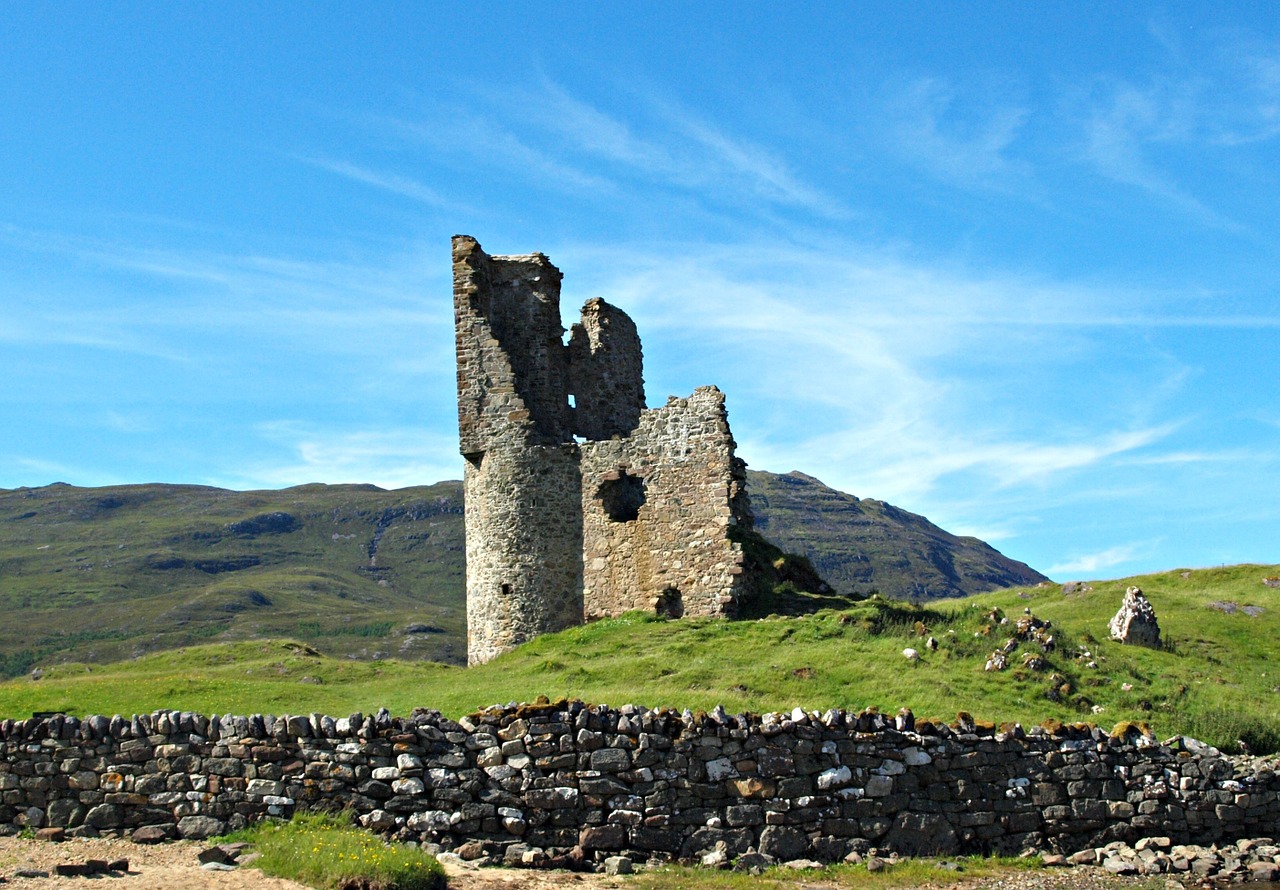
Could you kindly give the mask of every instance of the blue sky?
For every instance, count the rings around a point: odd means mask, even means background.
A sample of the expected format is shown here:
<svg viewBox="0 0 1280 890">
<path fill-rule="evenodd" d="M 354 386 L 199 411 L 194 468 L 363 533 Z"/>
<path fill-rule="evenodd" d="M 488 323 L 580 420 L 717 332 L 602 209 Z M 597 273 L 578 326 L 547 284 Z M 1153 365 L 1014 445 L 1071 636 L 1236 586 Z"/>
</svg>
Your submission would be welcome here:
<svg viewBox="0 0 1280 890">
<path fill-rule="evenodd" d="M 262 489 L 316 481 L 405 486 L 458 477 L 448 236 L 471 233 L 492 253 L 547 252 L 564 272 L 566 321 L 588 297 L 602 296 L 630 312 L 644 338 L 649 404 L 712 382 L 724 389 L 741 454 L 756 469 L 801 470 L 858 496 L 884 499 L 992 544 L 1061 580 L 1225 563 L 1280 561 L 1280 16 L 1274 3 L 1122 4 L 703 3 L 697 4 L 373 4 L 4 4 L 0 30 L 0 487 L 164 481 Z"/>
</svg>

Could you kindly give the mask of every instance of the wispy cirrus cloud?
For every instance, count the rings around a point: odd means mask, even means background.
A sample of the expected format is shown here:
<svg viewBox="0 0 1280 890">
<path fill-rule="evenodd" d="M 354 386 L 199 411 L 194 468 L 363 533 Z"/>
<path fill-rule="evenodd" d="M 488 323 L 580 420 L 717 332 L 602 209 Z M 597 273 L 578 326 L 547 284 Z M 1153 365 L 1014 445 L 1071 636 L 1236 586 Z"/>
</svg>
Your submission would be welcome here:
<svg viewBox="0 0 1280 890">
<path fill-rule="evenodd" d="M 963 187 L 988 189 L 1008 193 L 1031 193 L 1038 190 L 1031 165 L 1013 153 L 1014 144 L 1023 134 L 1031 114 L 1029 108 L 1021 103 L 994 101 L 972 95 L 960 96 L 958 87 L 937 77 L 920 77 L 906 84 L 890 88 L 884 102 L 896 153 L 909 158 L 930 175 Z"/>
<path fill-rule="evenodd" d="M 368 349 L 368 337 L 386 337 L 389 332 L 445 332 L 451 321 L 447 301 L 426 298 L 434 290 L 447 295 L 446 271 L 411 246 L 400 246 L 356 260 L 318 259 L 287 255 L 241 254 L 178 247 L 154 248 L 103 239 L 9 229 L 7 241 L 25 251 L 50 255 L 97 268 L 103 273 L 92 293 L 70 292 L 54 284 L 0 285 L 0 295 L 12 306 L 0 328 L 0 342 L 60 344 L 125 352 L 180 362 L 189 360 L 192 352 L 180 332 L 312 340 L 321 336 L 335 348 Z"/>
<path fill-rule="evenodd" d="M 1148 147 L 1154 143 L 1182 141 L 1187 138 L 1192 125 L 1188 102 L 1171 99 L 1156 88 L 1142 90 L 1126 82 L 1108 87 L 1083 124 L 1082 156 L 1109 180 L 1143 190 L 1208 225 L 1233 232 L 1243 232 L 1243 227 L 1211 208 L 1180 185 L 1174 174 L 1161 169 L 1150 157 Z"/>
<path fill-rule="evenodd" d="M 1106 313 L 1115 295 L 1079 287 L 1005 278 L 968 277 L 846 250 L 835 260 L 826 249 L 778 249 L 761 262 L 775 269 L 807 270 L 806 276 L 779 278 L 743 261 L 744 251 L 720 252 L 705 245 L 693 253 L 697 259 L 653 264 L 638 256 L 617 256 L 602 263 L 619 274 L 599 287 L 607 298 L 632 308 L 649 344 L 663 341 L 678 363 L 695 354 L 735 356 L 726 387 L 742 452 L 756 465 L 782 469 L 800 466 L 839 487 L 913 504 L 929 497 L 947 480 L 960 476 L 987 490 L 1034 490 L 1039 497 L 1053 480 L 1156 447 L 1180 428 L 1178 421 L 1141 422 L 1148 409 L 1136 400 L 1107 413 L 1104 429 L 1094 417 L 1088 425 L 1047 427 L 1021 420 L 1023 390 L 1008 389 L 1009 404 L 985 412 L 967 406 L 982 397 L 954 366 L 976 354 L 995 369 L 1006 364 L 1011 374 L 1028 377 L 1025 349 L 1052 347 L 1063 359 L 1070 356 L 1062 341 L 1081 332 L 1063 329 Z M 1135 391 L 1163 398 L 1161 383 L 1153 369 Z M 691 384 L 725 379 L 706 369 Z M 808 274 L 823 282 L 822 288 L 809 286 Z"/>
<path fill-rule="evenodd" d="M 1110 180 L 1142 190 L 1206 225 L 1237 234 L 1248 234 L 1248 228 L 1196 193 L 1196 185 L 1187 179 L 1185 158 L 1190 151 L 1210 156 L 1280 137 L 1280 47 L 1251 40 L 1242 42 L 1238 34 L 1224 31 L 1214 35 L 1191 62 L 1180 46 L 1159 37 L 1173 60 L 1168 71 L 1153 73 L 1145 81 L 1099 76 L 1089 92 L 1081 119 L 1081 157 Z M 1172 154 L 1178 159 L 1162 163 L 1159 156 Z"/>
<path fill-rule="evenodd" d="M 347 161 L 303 156 L 299 155 L 295 158 L 304 163 L 366 185 L 428 205 L 457 213 L 472 212 L 458 203 L 441 196 L 438 192 L 414 178 L 396 174 L 376 171 Z"/>
<path fill-rule="evenodd" d="M 282 487 L 321 481 L 329 483 L 369 483 L 390 489 L 426 484 L 440 480 L 461 478 L 461 460 L 454 437 L 436 428 L 411 426 L 372 430 L 328 429 L 313 423 L 289 420 L 260 424 L 257 429 L 259 436 L 284 452 L 286 456 L 276 461 L 262 461 L 248 467 L 224 468 L 214 484 L 235 488 Z"/>
<path fill-rule="evenodd" d="M 803 182 L 778 155 L 763 147 L 733 136 L 709 122 L 675 108 L 669 107 L 664 111 L 677 132 L 687 136 L 694 144 L 707 152 L 710 157 L 694 163 L 706 163 L 710 169 L 726 171 L 728 184 L 743 183 L 754 193 L 770 201 L 805 208 L 827 216 L 848 216 L 836 201 Z"/>
<path fill-rule="evenodd" d="M 545 149 L 533 143 L 527 134 L 517 134 L 507 120 L 494 113 L 461 112 L 454 108 L 432 107 L 421 117 L 388 116 L 369 118 L 365 124 L 374 129 L 389 130 L 410 144 L 429 147 L 438 157 L 450 157 L 470 170 L 496 167 L 519 177 L 526 185 L 539 189 L 569 190 L 581 194 L 607 196 L 616 194 L 616 182 L 571 162 L 553 145 Z"/>
<path fill-rule="evenodd" d="M 1049 567 L 1045 573 L 1051 577 L 1057 577 L 1098 572 L 1133 561 L 1150 548 L 1150 544 L 1132 543 L 1108 548 L 1098 552 L 1079 555 Z"/>
<path fill-rule="evenodd" d="M 848 216 L 837 201 L 806 182 L 778 152 L 742 136 L 662 95 L 635 96 L 628 118 L 606 111 L 546 78 L 539 85 L 514 95 L 475 89 L 477 101 L 469 112 L 429 105 L 420 118 L 369 119 L 368 126 L 387 128 L 436 152 L 464 159 L 467 164 L 500 167 L 538 184 L 614 200 L 624 195 L 645 196 L 654 188 L 683 193 L 691 200 L 741 206 L 745 201 L 810 211 L 825 217 Z"/>
</svg>

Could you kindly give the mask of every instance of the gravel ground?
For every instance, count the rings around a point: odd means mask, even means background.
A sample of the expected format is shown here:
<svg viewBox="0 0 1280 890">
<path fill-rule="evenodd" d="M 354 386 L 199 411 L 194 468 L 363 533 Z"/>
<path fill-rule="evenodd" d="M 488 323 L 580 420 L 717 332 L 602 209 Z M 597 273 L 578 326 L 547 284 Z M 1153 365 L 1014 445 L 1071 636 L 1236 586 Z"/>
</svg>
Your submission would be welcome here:
<svg viewBox="0 0 1280 890">
<path fill-rule="evenodd" d="M 60 843 L 5 837 L 0 839 L 0 876 L 15 890 L 186 890 L 306 890 L 302 884 L 265 876 L 251 866 L 231 871 L 208 871 L 201 868 L 196 855 L 206 846 L 195 842 L 174 842 L 146 846 L 119 839 L 77 839 Z M 550 890 L 568 887 L 577 890 L 619 890 L 628 886 L 627 879 L 591 874 L 494 868 L 479 869 L 447 862 L 450 890 Z M 964 881 L 935 890 L 1120 890 L 1165 889 L 1164 879 L 1120 879 L 1095 869 L 1075 869 L 1013 873 L 979 881 Z M 90 859 L 130 861 L 129 873 L 117 876 L 59 877 L 52 874 L 56 865 L 82 863 Z M 825 890 L 834 886 L 797 872 L 794 885 L 799 890 Z M 49 873 L 49 877 L 17 877 L 16 872 L 27 869 Z"/>
</svg>

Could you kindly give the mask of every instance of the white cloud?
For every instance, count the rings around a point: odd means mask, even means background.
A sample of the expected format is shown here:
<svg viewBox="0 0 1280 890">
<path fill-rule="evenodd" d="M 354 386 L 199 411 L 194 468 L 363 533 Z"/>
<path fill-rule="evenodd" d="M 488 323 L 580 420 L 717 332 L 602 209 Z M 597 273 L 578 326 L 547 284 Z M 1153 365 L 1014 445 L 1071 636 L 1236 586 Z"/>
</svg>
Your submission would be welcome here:
<svg viewBox="0 0 1280 890">
<path fill-rule="evenodd" d="M 427 117 L 413 120 L 402 118 L 383 118 L 372 121 L 374 126 L 391 130 L 415 144 L 433 149 L 441 155 L 453 157 L 466 166 L 469 175 L 479 175 L 477 171 L 485 167 L 498 167 L 518 176 L 525 187 L 567 190 L 579 195 L 611 196 L 616 194 L 616 184 L 610 179 L 563 161 L 565 154 L 559 145 L 545 151 L 513 132 L 505 123 L 490 116 L 459 111 L 458 107 L 441 105 L 431 110 Z"/>
<path fill-rule="evenodd" d="M 835 202 L 800 181 L 790 170 L 785 162 L 772 152 L 750 142 L 733 137 L 724 131 L 688 113 L 672 109 L 667 111 L 678 131 L 709 152 L 710 169 L 724 169 L 734 174 L 729 180 L 745 182 L 754 193 L 772 201 L 806 208 L 830 216 L 843 215 Z"/>
<path fill-rule="evenodd" d="M 1012 157 L 1011 148 L 1024 131 L 1031 112 L 1020 104 L 1000 104 L 983 100 L 975 102 L 972 96 L 959 97 L 956 86 L 935 77 L 924 77 L 891 91 L 886 102 L 895 148 L 901 154 L 913 158 L 930 174 L 966 187 L 992 188 L 1001 191 L 1026 191 L 1034 186 L 1031 165 Z"/>
<path fill-rule="evenodd" d="M 655 262 L 641 255 L 594 256 L 592 261 L 617 275 L 598 284 L 599 293 L 632 313 L 643 332 L 649 357 L 660 350 L 675 363 L 697 362 L 697 368 L 682 371 L 686 387 L 717 381 L 729 394 L 728 405 L 742 454 L 758 468 L 802 468 L 837 487 L 911 506 L 929 497 L 949 478 L 990 491 L 1020 489 L 1042 498 L 1046 485 L 1061 478 L 1156 446 L 1180 428 L 1176 422 L 1142 420 L 1162 387 L 1156 369 L 1135 368 L 1143 382 L 1128 402 L 1112 404 L 1109 391 L 1097 395 L 1108 411 L 1071 425 L 1041 426 L 1020 422 L 1022 389 L 984 412 L 982 384 L 955 370 L 975 354 L 1016 381 L 1036 371 L 1035 355 L 1050 347 L 1058 357 L 1069 353 L 1063 342 L 1080 337 L 1082 360 L 1093 361 L 1085 330 L 1094 319 L 1111 317 L 1112 294 L 1083 287 L 962 274 L 886 260 L 852 246 L 834 255 L 824 248 L 719 249 L 702 244 L 675 261 Z M 710 357 L 723 355 L 725 364 L 718 368 Z"/>
<path fill-rule="evenodd" d="M 411 199 L 427 205 L 449 210 L 456 213 L 471 212 L 441 196 L 434 190 L 415 179 L 395 174 L 382 173 L 345 161 L 299 156 L 298 160 L 327 171 L 379 189 Z"/>
<path fill-rule="evenodd" d="M 241 338 L 296 339 L 337 351 L 369 350 L 369 338 L 382 340 L 393 334 L 426 338 L 452 329 L 448 300 L 431 300 L 432 289 L 448 294 L 444 246 L 437 257 L 426 257 L 420 248 L 401 245 L 354 260 L 319 260 L 283 255 L 221 253 L 201 250 L 141 248 L 131 244 L 26 231 L 11 242 L 30 252 L 38 252 L 96 267 L 98 277 L 91 291 L 72 291 L 64 285 L 37 285 L 41 290 L 22 293 L 15 284 L 0 285 L 0 296 L 9 308 L 0 333 L 0 341 L 80 346 L 150 356 L 176 362 L 191 362 L 194 345 L 229 333 Z M 178 335 L 185 333 L 199 334 L 198 340 Z"/>
<path fill-rule="evenodd" d="M 1108 548 L 1099 552 L 1077 556 L 1049 568 L 1045 573 L 1051 577 L 1060 577 L 1097 572 L 1129 562 L 1140 556 L 1143 551 L 1148 549 L 1148 545 L 1138 544 L 1127 544 Z"/>
<path fill-rule="evenodd" d="M 274 488 L 317 482 L 336 483 L 370 483 L 389 489 L 431 484 L 442 480 L 462 478 L 462 459 L 457 454 L 457 439 L 434 428 L 402 427 L 372 430 L 335 430 L 295 421 L 281 421 L 259 426 L 259 433 L 264 439 L 285 450 L 287 459 L 223 471 L 214 484 L 235 488 Z"/>
<path fill-rule="evenodd" d="M 1083 156 L 1104 176 L 1116 182 L 1141 189 L 1208 225 L 1238 233 L 1244 231 L 1243 227 L 1214 210 L 1180 186 L 1173 174 L 1158 168 L 1148 157 L 1147 147 L 1150 143 L 1187 141 L 1193 125 L 1185 102 L 1162 94 L 1156 89 L 1142 90 L 1126 82 L 1111 86 L 1093 107 L 1084 124 Z"/>
<path fill-rule="evenodd" d="M 571 191 L 576 197 L 652 199 L 655 187 L 667 196 L 677 191 L 693 202 L 740 206 L 745 202 L 804 209 L 828 217 L 847 216 L 837 201 L 804 181 L 781 154 L 743 137 L 673 101 L 654 95 L 637 97 L 630 109 L 631 121 L 605 111 L 546 79 L 534 89 L 496 93 L 475 86 L 471 112 L 461 112 L 454 106 L 434 105 L 419 119 L 400 118 L 371 120 L 373 127 L 387 128 L 415 143 L 456 158 L 473 170 L 479 164 L 516 173 L 529 184 Z"/>
</svg>

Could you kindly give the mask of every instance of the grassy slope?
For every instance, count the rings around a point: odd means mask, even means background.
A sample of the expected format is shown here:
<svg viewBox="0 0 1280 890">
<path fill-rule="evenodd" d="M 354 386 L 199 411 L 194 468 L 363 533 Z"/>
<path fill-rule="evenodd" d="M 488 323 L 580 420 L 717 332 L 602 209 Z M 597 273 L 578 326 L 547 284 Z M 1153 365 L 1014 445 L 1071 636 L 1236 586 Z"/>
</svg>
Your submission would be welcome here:
<svg viewBox="0 0 1280 890">
<path fill-rule="evenodd" d="M 38 682 L 26 678 L 0 685 L 0 714 L 22 716 L 35 710 L 123 713 L 166 707 L 215 712 L 367 712 L 383 705 L 400 714 L 422 705 L 458 715 L 492 703 L 564 696 L 614 704 L 708 708 L 722 702 L 730 711 L 873 706 L 889 711 L 909 705 L 919 717 L 953 718 L 960 709 L 990 721 L 1090 720 L 1106 725 L 1125 720 L 1148 720 L 1159 734 L 1187 733 L 1224 746 L 1246 737 L 1258 749 L 1280 747 L 1280 667 L 1280 591 L 1263 586 L 1262 578 L 1280 574 L 1280 566 L 1241 566 L 1094 583 L 1092 590 L 1065 596 L 1057 585 L 1003 591 L 922 608 L 878 599 L 809 616 L 748 621 L 660 621 L 634 614 L 538 639 L 484 666 L 470 669 L 405 662 L 360 663 L 319 657 L 294 644 L 264 641 L 157 655 L 117 665 L 53 668 Z M 1051 622 L 1059 644 L 1043 673 L 1015 667 L 997 674 L 983 671 L 985 659 L 1010 631 L 985 617 L 994 606 L 1015 620 L 1027 608 Z M 1144 587 L 1173 647 L 1156 652 L 1106 641 L 1106 625 L 1130 582 Z M 1217 600 L 1261 607 L 1261 614 L 1227 613 L 1207 605 Z M 935 654 L 924 650 L 914 622 L 921 621 L 942 644 Z M 905 646 L 917 647 L 925 657 L 913 667 L 900 654 Z M 1025 642 L 1010 660 L 1016 666 L 1032 647 Z M 1077 657 L 1076 646 L 1085 646 L 1091 655 Z"/>
<path fill-rule="evenodd" d="M 460 484 L 441 484 L 389 492 L 370 486 L 305 486 L 277 491 L 236 492 L 200 486 L 141 485 L 86 489 L 63 485 L 0 492 L 0 609 L 16 619 L 0 624 L 0 671 L 13 674 L 53 660 L 108 661 L 193 643 L 285 636 L 303 639 L 333 654 L 367 658 L 376 653 L 459 661 L 465 658 L 464 561 Z M 254 526 L 253 518 L 283 512 L 294 518 L 287 528 Z M 414 623 L 435 629 L 430 633 L 403 633 Z"/>
</svg>

